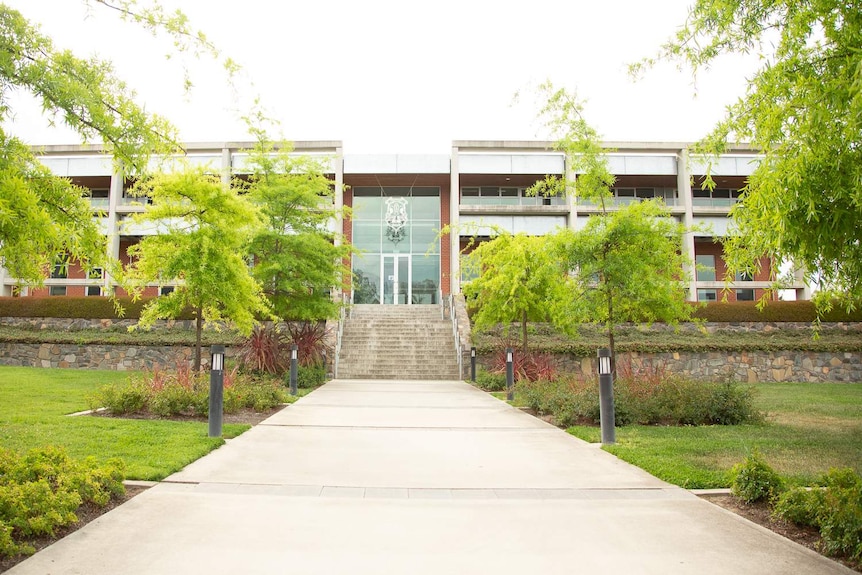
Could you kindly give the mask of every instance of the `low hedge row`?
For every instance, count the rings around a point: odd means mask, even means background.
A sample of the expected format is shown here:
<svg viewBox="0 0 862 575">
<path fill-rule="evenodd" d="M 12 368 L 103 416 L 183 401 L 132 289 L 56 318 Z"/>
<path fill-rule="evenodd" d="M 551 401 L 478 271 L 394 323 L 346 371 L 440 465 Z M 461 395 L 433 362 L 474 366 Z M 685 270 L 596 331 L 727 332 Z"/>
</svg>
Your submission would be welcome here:
<svg viewBox="0 0 862 575">
<path fill-rule="evenodd" d="M 141 298 L 135 301 L 128 297 L 118 297 L 117 301 L 122 311 L 118 311 L 114 301 L 107 297 L 69 297 L 0 297 L 0 317 L 33 317 L 87 319 L 139 319 L 142 309 L 152 298 Z M 192 312 L 187 310 L 178 319 L 194 319 Z"/>
<path fill-rule="evenodd" d="M 705 305 L 699 306 L 693 316 L 708 322 L 796 322 L 809 323 L 817 320 L 817 311 L 812 301 L 780 301 L 770 302 L 761 308 L 757 307 L 757 302 L 710 302 Z M 832 310 L 823 314 L 820 319 L 825 322 L 857 322 L 862 321 L 862 307 L 848 313 L 842 306 L 834 306 Z"/>
</svg>

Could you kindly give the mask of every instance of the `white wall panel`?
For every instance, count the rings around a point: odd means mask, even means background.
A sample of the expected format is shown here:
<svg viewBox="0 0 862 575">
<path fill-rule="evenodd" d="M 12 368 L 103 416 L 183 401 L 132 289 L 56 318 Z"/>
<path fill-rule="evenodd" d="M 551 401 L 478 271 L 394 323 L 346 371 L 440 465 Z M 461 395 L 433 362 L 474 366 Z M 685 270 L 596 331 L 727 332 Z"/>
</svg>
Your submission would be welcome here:
<svg viewBox="0 0 862 575">
<path fill-rule="evenodd" d="M 51 170 L 52 173 L 58 176 L 68 177 L 81 176 L 109 176 L 113 174 L 113 165 L 110 157 L 106 156 L 80 157 L 49 157 L 39 157 L 40 162 Z"/>
<path fill-rule="evenodd" d="M 694 235 L 701 237 L 709 237 L 713 236 L 720 237 L 725 236 L 735 229 L 733 222 L 729 217 L 717 216 L 694 216 L 694 226 L 703 226 L 706 231 L 695 231 Z"/>
</svg>

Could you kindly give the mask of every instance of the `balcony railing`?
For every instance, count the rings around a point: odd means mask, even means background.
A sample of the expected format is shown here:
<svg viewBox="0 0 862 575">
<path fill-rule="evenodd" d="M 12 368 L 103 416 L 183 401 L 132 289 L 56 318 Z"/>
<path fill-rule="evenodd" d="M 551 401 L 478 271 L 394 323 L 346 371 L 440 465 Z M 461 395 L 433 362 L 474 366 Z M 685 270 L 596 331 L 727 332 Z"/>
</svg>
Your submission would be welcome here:
<svg viewBox="0 0 862 575">
<path fill-rule="evenodd" d="M 518 197 L 482 196 L 461 196 L 461 206 L 564 206 L 566 203 L 565 198 L 559 197 L 552 197 L 548 198 L 542 197 L 528 197 L 530 196 Z"/>
<path fill-rule="evenodd" d="M 741 200 L 738 198 L 692 198 L 692 207 L 729 208 L 730 208 Z"/>
</svg>

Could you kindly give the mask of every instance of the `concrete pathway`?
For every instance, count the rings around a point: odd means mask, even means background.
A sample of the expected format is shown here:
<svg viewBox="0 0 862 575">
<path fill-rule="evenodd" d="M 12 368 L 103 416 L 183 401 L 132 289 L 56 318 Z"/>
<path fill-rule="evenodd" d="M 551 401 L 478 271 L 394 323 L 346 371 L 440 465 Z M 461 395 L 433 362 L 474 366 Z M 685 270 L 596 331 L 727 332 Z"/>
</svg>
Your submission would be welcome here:
<svg viewBox="0 0 862 575">
<path fill-rule="evenodd" d="M 568 574 L 575 573 L 636 574 L 848 574 L 854 572 L 656 478 L 460 382 L 336 381 L 328 384 L 209 455 L 9 571 L 10 575 L 48 574 L 245 574 L 268 573 L 323 574 Z"/>
</svg>

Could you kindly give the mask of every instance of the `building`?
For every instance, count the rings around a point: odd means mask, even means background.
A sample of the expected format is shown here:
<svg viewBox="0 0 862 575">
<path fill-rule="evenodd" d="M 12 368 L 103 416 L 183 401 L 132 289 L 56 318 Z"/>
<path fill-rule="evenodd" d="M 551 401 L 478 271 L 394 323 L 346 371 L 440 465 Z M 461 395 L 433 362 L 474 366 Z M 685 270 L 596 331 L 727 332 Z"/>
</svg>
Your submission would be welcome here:
<svg viewBox="0 0 862 575">
<path fill-rule="evenodd" d="M 340 141 L 295 142 L 295 153 L 327 158 L 335 191 L 335 206 L 351 206 L 352 217 L 333 223 L 360 252 L 351 263 L 356 278 L 350 297 L 354 303 L 408 304 L 437 303 L 442 296 L 460 292 L 461 276 L 460 256 L 470 237 L 492 224 L 515 233 L 544 234 L 562 226 L 577 229 L 599 212 L 598 207 L 571 197 L 532 197 L 525 193 L 530 186 L 549 175 L 566 176 L 566 159 L 547 142 L 481 141 L 455 141 L 449 155 L 345 155 Z M 686 234 L 684 248 L 699 269 L 686 271 L 688 299 L 706 301 L 721 299 L 726 286 L 728 300 L 755 300 L 770 284 L 768 268 L 756 277 L 736 277 L 727 285 L 720 238 L 730 231 L 729 211 L 759 159 L 756 151 L 742 145 L 731 149 L 712 166 L 715 189 L 701 190 L 705 166 L 689 156 L 687 143 L 608 143 L 610 168 L 617 178 L 613 191 L 615 206 L 656 197 L 663 198 L 674 216 L 689 227 L 700 226 L 701 230 Z M 115 171 L 110 157 L 93 146 L 51 146 L 40 149 L 41 159 L 53 172 L 91 190 L 92 205 L 109 240 L 109 255 L 127 263 L 127 248 L 155 229 L 146 229 L 128 218 L 145 208 L 140 199 L 127 196 L 130 183 Z M 88 277 L 74 265 L 55 267 L 43 288 L 22 288 L 0 268 L 0 294 L 37 296 L 102 295 L 114 288 L 110 278 L 98 272 Z M 188 144 L 188 160 L 225 174 L 242 171 L 250 143 Z M 800 277 L 792 287 L 798 299 L 809 299 L 809 289 Z M 171 285 L 154 285 L 147 288 L 150 296 L 172 290 Z M 451 224 L 454 234 L 440 236 L 439 229 Z"/>
</svg>

